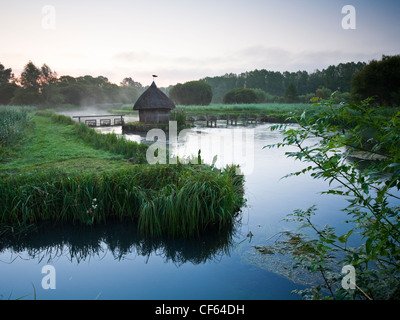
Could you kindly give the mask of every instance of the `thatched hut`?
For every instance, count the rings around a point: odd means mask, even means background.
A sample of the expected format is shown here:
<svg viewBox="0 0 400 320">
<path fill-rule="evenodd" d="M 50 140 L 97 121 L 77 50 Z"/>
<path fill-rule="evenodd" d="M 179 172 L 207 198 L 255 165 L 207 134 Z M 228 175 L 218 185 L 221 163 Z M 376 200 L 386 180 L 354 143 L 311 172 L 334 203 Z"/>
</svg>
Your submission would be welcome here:
<svg viewBox="0 0 400 320">
<path fill-rule="evenodd" d="M 167 95 L 163 93 L 160 89 L 158 89 L 154 81 L 153 81 L 150 87 L 142 94 L 134 105 L 133 110 L 139 110 L 139 121 L 145 123 L 168 123 L 170 118 L 170 111 L 176 107 L 174 103 L 169 99 Z"/>
</svg>

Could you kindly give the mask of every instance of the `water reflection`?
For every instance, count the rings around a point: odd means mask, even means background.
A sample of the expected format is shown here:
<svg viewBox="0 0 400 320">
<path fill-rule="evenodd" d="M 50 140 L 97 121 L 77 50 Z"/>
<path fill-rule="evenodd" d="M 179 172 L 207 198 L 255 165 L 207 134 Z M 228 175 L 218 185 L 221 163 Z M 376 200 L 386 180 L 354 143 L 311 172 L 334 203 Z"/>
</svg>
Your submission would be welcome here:
<svg viewBox="0 0 400 320">
<path fill-rule="evenodd" d="M 11 237 L 4 237 L 0 239 L 0 253 L 7 251 L 11 253 L 9 261 L 4 261 L 3 255 L 2 262 L 10 263 L 17 258 L 32 259 L 49 263 L 61 257 L 66 258 L 70 261 L 79 263 L 95 257 L 97 258 L 112 255 L 115 260 L 133 259 L 137 256 L 144 256 L 147 262 L 152 255 L 161 256 L 164 262 L 171 262 L 178 266 L 189 262 L 195 265 L 204 263 L 211 260 L 218 260 L 225 255 L 229 255 L 233 245 L 236 231 L 240 226 L 240 220 L 218 232 L 210 231 L 199 238 L 193 239 L 168 239 L 164 238 L 152 239 L 143 237 L 138 234 L 136 225 L 117 222 L 107 223 L 107 225 L 100 225 L 89 227 L 69 225 L 59 226 L 42 226 L 38 231 L 19 238 Z M 23 253 L 28 256 L 21 256 Z"/>
</svg>

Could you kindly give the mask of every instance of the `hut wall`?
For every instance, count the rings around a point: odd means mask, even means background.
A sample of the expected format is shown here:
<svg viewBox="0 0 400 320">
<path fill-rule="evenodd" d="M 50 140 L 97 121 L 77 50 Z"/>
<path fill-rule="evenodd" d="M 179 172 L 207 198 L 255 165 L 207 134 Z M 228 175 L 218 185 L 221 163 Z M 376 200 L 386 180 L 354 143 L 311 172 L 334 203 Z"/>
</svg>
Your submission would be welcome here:
<svg viewBox="0 0 400 320">
<path fill-rule="evenodd" d="M 168 123 L 170 119 L 170 110 L 168 109 L 151 109 L 149 110 L 139 110 L 139 120 L 140 122 L 149 123 Z"/>
</svg>

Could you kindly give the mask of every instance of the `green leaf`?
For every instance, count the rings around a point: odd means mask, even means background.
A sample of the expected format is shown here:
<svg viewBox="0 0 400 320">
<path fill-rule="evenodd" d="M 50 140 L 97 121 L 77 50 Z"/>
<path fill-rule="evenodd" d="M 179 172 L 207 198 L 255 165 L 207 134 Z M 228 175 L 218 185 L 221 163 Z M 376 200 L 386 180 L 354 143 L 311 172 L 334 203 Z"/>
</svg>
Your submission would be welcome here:
<svg viewBox="0 0 400 320">
<path fill-rule="evenodd" d="M 355 230 L 351 229 L 348 233 L 339 237 L 338 238 L 339 242 L 344 243 L 345 243 L 349 240 L 348 239 L 353 232 Z"/>
<path fill-rule="evenodd" d="M 372 248 L 373 240 L 372 238 L 368 238 L 366 242 L 365 249 L 366 247 L 366 253 L 369 254 L 372 252 Z"/>
<path fill-rule="evenodd" d="M 363 191 L 365 192 L 363 193 L 369 194 L 369 185 L 367 183 L 363 183 L 361 186 Z"/>
<path fill-rule="evenodd" d="M 217 163 L 218 155 L 215 155 L 213 158 L 212 162 L 211 167 L 214 168 L 216 161 Z"/>
</svg>

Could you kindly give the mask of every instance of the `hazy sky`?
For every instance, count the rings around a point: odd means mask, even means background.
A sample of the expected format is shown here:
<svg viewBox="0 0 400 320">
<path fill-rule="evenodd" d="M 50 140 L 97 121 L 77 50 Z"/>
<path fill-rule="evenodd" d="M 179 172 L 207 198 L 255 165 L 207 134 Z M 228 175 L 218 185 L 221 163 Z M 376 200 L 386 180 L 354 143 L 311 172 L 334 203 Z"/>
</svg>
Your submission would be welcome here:
<svg viewBox="0 0 400 320">
<path fill-rule="evenodd" d="M 153 74 L 158 74 L 157 85 L 164 86 L 232 72 L 239 73 L 256 69 L 265 69 L 277 71 L 291 71 L 306 70 L 310 72 L 343 62 L 380 59 L 382 55 L 400 54 L 400 1 L 374 0 L 167 0 L 115 0 L 111 1 L 97 0 L 0 0 L 0 62 L 19 76 L 25 64 L 30 60 L 39 67 L 45 62 L 60 75 L 82 76 L 87 75 L 108 77 L 110 81 L 118 84 L 127 76 L 146 85 L 151 83 Z M 346 30 L 342 28 L 342 8 L 346 5 L 353 5 L 356 10 L 356 30 Z"/>
</svg>

